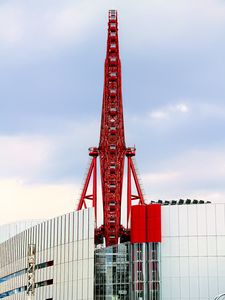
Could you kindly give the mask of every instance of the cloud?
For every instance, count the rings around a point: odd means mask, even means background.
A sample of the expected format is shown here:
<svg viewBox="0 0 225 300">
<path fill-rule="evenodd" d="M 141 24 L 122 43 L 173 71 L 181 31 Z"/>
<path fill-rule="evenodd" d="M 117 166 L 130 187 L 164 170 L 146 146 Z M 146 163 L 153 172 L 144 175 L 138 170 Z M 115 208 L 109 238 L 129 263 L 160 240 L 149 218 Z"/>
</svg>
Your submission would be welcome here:
<svg viewBox="0 0 225 300">
<path fill-rule="evenodd" d="M 193 99 L 195 98 L 186 100 L 186 103 L 179 103 L 172 105 L 170 105 L 160 108 L 157 110 L 150 112 L 150 116 L 157 119 L 158 118 L 167 119 L 165 118 L 173 117 L 176 115 L 189 113 L 188 116 L 194 118 L 200 118 L 205 119 L 207 118 L 224 119 L 225 115 L 225 105 L 220 103 L 220 101 L 216 101 L 213 103 L 208 101 L 204 101 L 201 99 Z"/>
<path fill-rule="evenodd" d="M 186 131 L 186 127 L 192 128 L 195 121 L 196 126 L 200 125 L 206 127 L 210 125 L 204 122 L 212 122 L 214 119 L 214 124 L 209 126 L 215 126 L 218 121 L 224 122 L 225 118 L 225 105 L 218 100 L 215 100 L 213 103 L 207 100 L 203 101 L 202 99 L 189 98 L 184 101 L 179 101 L 172 104 L 161 106 L 155 106 L 155 108 L 146 113 L 140 112 L 130 115 L 129 116 L 128 121 L 132 121 L 130 126 L 136 126 L 137 122 L 139 124 L 139 128 L 150 128 L 159 131 L 166 130 L 167 133 L 169 129 L 170 130 L 174 131 L 182 126 Z"/>
<path fill-rule="evenodd" d="M 219 37 L 220 33 L 224 32 L 225 18 L 225 7 L 224 2 L 217 0 L 185 0 L 181 1 L 177 0 L 167 1 L 162 0 L 158 1 L 150 1 L 146 0 L 142 1 L 142 5 L 135 6 L 133 1 L 129 7 L 129 11 L 125 25 L 128 32 L 129 40 L 133 45 L 130 50 L 136 51 L 138 47 L 142 53 L 150 48 L 152 52 L 157 53 L 158 49 L 164 47 L 164 56 L 172 49 L 182 49 L 190 51 L 192 49 L 201 48 L 212 43 L 212 41 Z M 131 26 L 132 30 L 128 29 L 133 20 L 138 19 L 139 20 L 136 26 Z M 134 42 L 134 36 L 136 37 Z"/>
<path fill-rule="evenodd" d="M 23 134 L 3 136 L 0 135 L 0 178 L 8 178 L 6 179 L 16 178 L 22 182 L 34 184 L 39 184 L 45 182 L 53 183 L 54 182 L 65 182 L 65 180 L 71 182 L 76 177 L 80 177 L 83 175 L 84 169 L 89 158 L 88 153 L 88 148 L 94 145 L 98 145 L 99 123 L 89 117 L 89 121 L 83 120 L 72 122 L 67 121 L 63 122 L 56 132 L 45 133 L 45 135 L 35 134 Z"/>
<path fill-rule="evenodd" d="M 225 193 L 224 180 L 225 182 L 225 149 L 215 149 L 207 150 L 200 149 L 196 150 L 191 150 L 179 154 L 178 156 L 161 161 L 158 165 L 157 171 L 143 174 L 143 182 L 148 195 L 151 195 L 147 198 L 151 199 L 155 197 L 154 201 L 158 198 L 162 199 L 193 198 L 193 197 L 205 200 L 211 200 L 212 202 L 225 201 L 224 197 Z"/>
<path fill-rule="evenodd" d="M 150 118 L 154 119 L 158 119 L 162 120 L 167 119 L 171 117 L 174 117 L 174 115 L 182 113 L 188 113 L 189 111 L 190 110 L 188 105 L 184 103 L 180 103 L 173 105 L 169 105 L 164 107 L 157 110 L 155 110 L 149 113 L 150 117 Z"/>
<path fill-rule="evenodd" d="M 23 38 L 25 22 L 24 17 L 25 19 L 25 16 L 23 10 L 18 5 L 14 5 L 7 3 L 2 3 L 4 4 L 0 4 L 0 46 L 1 48 L 5 46 L 10 48 L 18 44 Z"/>
<path fill-rule="evenodd" d="M 196 110 L 200 116 L 201 115 L 204 118 L 212 118 L 225 120 L 225 106 L 224 104 L 216 103 L 220 101 L 215 101 L 215 103 L 208 103 L 206 102 L 202 103 L 198 101 L 197 102 L 196 104 L 192 104 L 196 107 Z"/>
<path fill-rule="evenodd" d="M 175 171 L 173 172 L 160 172 L 145 174 L 142 176 L 140 177 L 142 177 L 144 181 L 149 182 L 150 185 L 155 185 L 164 183 L 168 184 L 171 183 L 180 178 L 180 173 Z"/>
<path fill-rule="evenodd" d="M 179 112 L 185 113 L 189 111 L 189 107 L 185 104 L 181 103 L 177 105 L 176 104 L 175 110 L 177 111 L 181 111 Z"/>
<path fill-rule="evenodd" d="M 76 208 L 79 189 L 76 185 L 66 184 L 37 185 L 26 185 L 15 179 L 8 180 L 0 180 L 0 199 L 1 213 L 0 224 L 9 223 L 27 219 L 45 219 L 61 215 L 65 213 L 70 212 Z"/>
<path fill-rule="evenodd" d="M 96 54 L 97 50 L 102 55 L 105 48 L 107 21 L 107 11 L 109 7 L 118 7 L 122 57 L 124 52 L 124 71 L 130 74 L 127 91 L 129 100 L 128 107 L 133 105 L 134 116 L 125 114 L 128 139 L 139 142 L 138 152 L 145 150 L 138 158 L 146 166 L 143 175 L 144 186 L 151 198 L 203 198 L 207 200 L 220 201 L 224 199 L 224 148 L 212 149 L 214 145 L 222 144 L 222 132 L 225 116 L 224 104 L 215 96 L 215 92 L 223 99 L 223 85 L 217 86 L 223 76 L 223 64 L 214 64 L 220 57 L 218 51 L 223 52 L 223 42 L 225 19 L 225 2 L 214 0 L 174 0 L 170 1 L 154 0 L 143 0 L 141 5 L 135 0 L 112 1 L 98 0 L 94 1 L 86 0 L 42 0 L 29 2 L 24 0 L 1 1 L 0 8 L 0 62 L 10 67 L 4 68 L 1 91 L 3 115 L 5 125 L 1 132 L 12 132 L 7 129 L 13 126 L 18 135 L 10 136 L 0 135 L 0 199 L 2 208 L 1 219 L 5 222 L 26 218 L 40 218 L 54 216 L 73 209 L 81 176 L 83 175 L 88 157 L 88 146 L 98 145 L 99 125 L 99 112 L 96 112 L 96 102 L 92 100 L 97 98 L 93 91 L 103 86 L 98 71 L 100 58 Z M 80 120 L 79 99 L 91 99 L 84 108 L 86 120 Z M 143 109 L 136 99 L 145 99 L 154 101 L 143 101 Z M 58 61 L 50 61 L 56 57 L 60 56 Z M 15 76 L 14 70 L 21 65 Z M 96 114 L 97 122 L 91 117 Z M 76 123 L 67 121 L 75 118 Z M 47 59 L 40 65 L 39 60 Z M 51 119 L 57 116 L 57 122 Z M 76 72 L 79 78 L 73 77 Z M 129 65 L 125 66 L 128 58 Z"/>
<path fill-rule="evenodd" d="M 10 177 L 18 178 L 29 181 L 33 179 L 35 175 L 39 174 L 44 165 L 48 163 L 52 150 L 53 145 L 52 145 L 50 140 L 46 137 L 36 136 L 0 136 L 0 178 L 12 178 Z"/>
<path fill-rule="evenodd" d="M 83 0 L 73 1 L 69 0 L 61 1 L 33 1 L 30 3 L 24 0 L 18 0 L 0 4 L 0 45 L 5 49 L 11 49 L 12 44 L 14 51 L 4 52 L 5 57 L 12 56 L 17 51 L 17 58 L 22 56 L 24 60 L 29 53 L 29 59 L 36 60 L 43 56 L 54 56 L 55 52 L 78 44 L 84 41 L 94 41 L 94 36 L 101 34 L 105 34 L 107 11 L 110 7 L 114 7 L 119 10 L 121 34 L 125 39 L 127 45 L 131 51 L 139 48 L 143 53 L 143 49 L 149 49 L 158 51 L 158 47 L 174 48 L 181 47 L 188 49 L 198 46 L 202 49 L 205 45 L 211 43 L 215 38 L 219 38 L 220 34 L 223 30 L 225 23 L 225 5 L 221 1 L 215 0 L 200 0 L 196 1 L 192 0 L 186 0 L 182 1 L 174 0 L 169 2 L 165 1 L 152 1 L 144 0 L 140 6 L 136 1 L 109 1 L 100 0 L 94 1 Z M 96 27 L 95 32 L 92 30 Z M 135 22 L 138 18 L 139 22 Z"/>
<path fill-rule="evenodd" d="M 67 122 L 64 126 L 57 134 L 52 133 L 44 136 L 36 135 L 0 136 L 0 199 L 1 213 L 0 224 L 26 219 L 43 219 L 53 217 L 71 211 L 76 208 L 82 187 L 81 183 L 81 179 L 83 175 L 89 158 L 88 153 L 88 146 L 97 141 L 95 133 L 97 124 L 89 119 L 90 123 L 82 122 L 79 123 Z"/>
<path fill-rule="evenodd" d="M 10 57 L 14 64 L 21 57 L 24 61 L 33 61 L 38 60 L 42 57 L 54 57 L 55 53 L 72 45 L 80 43 L 88 39 L 88 35 L 91 34 L 91 28 L 93 28 L 100 8 L 96 0 L 96 5 L 92 4 L 87 1 L 46 1 L 33 1 L 32 4 L 22 0 L 0 4 L 0 48 L 5 51 L 0 54 L 6 58 Z M 11 61 L 7 60 L 8 64 Z"/>
<path fill-rule="evenodd" d="M 67 43 L 85 39 L 89 32 L 88 31 L 94 24 L 96 16 L 100 8 L 98 3 L 98 0 L 94 5 L 86 1 L 77 1 L 76 3 L 69 1 L 63 2 L 53 8 L 49 9 L 45 16 L 47 33 L 48 37 L 53 41 L 54 40 L 59 43 Z"/>
</svg>

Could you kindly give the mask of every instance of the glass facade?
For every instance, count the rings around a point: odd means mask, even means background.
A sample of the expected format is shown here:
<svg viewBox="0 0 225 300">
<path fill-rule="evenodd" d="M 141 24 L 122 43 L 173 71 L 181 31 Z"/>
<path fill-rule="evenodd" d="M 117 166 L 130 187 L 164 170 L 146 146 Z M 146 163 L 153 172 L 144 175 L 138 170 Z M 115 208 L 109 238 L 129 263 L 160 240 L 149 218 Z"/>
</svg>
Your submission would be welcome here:
<svg viewBox="0 0 225 300">
<path fill-rule="evenodd" d="M 143 299 L 144 300 L 160 300 L 160 243 L 138 243 L 131 245 L 132 253 L 132 259 L 131 263 L 132 269 L 132 299 L 137 300 Z"/>
<path fill-rule="evenodd" d="M 160 300 L 160 245 L 157 243 L 149 243 L 135 244 L 126 243 L 97 250 L 95 253 L 95 300 L 108 300 L 112 299 L 123 300 Z"/>
<path fill-rule="evenodd" d="M 130 285 L 131 281 L 130 277 L 131 273 L 130 270 L 130 266 L 131 248 L 129 243 L 126 243 L 97 250 L 96 249 L 95 256 L 95 299 L 98 300 L 114 300 L 127 300 L 131 299 L 130 296 Z"/>
<path fill-rule="evenodd" d="M 161 295 L 160 291 L 161 287 L 160 283 L 161 279 L 161 266 L 160 262 L 161 258 L 160 248 L 161 243 L 148 243 L 147 246 L 147 251 L 148 255 L 147 259 L 148 271 L 148 286 L 149 300 L 157 300 L 161 299 Z"/>
</svg>

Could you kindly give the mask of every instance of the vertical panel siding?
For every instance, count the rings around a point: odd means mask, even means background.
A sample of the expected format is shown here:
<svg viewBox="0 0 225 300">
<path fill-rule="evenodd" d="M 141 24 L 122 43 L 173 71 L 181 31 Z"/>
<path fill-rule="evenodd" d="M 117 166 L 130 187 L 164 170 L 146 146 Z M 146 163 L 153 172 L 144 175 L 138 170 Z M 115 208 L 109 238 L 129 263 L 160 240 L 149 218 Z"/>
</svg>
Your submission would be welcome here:
<svg viewBox="0 0 225 300">
<path fill-rule="evenodd" d="M 36 300 L 41 300 L 49 298 L 56 300 L 60 300 L 65 299 L 70 300 L 93 299 L 93 289 L 90 284 L 93 286 L 94 278 L 94 215 L 91 208 L 83 211 L 75 212 L 49 220 L 26 230 L 8 240 L 0 245 L 0 278 L 24 269 L 27 267 L 27 252 L 28 244 L 32 243 L 36 244 L 37 251 L 36 256 L 36 263 L 39 264 L 50 261 L 54 261 L 54 265 L 36 270 L 35 279 L 36 283 L 39 282 L 53 279 L 53 285 L 44 286 L 35 289 L 36 293 Z M 15 276 L 5 281 L 0 280 L 0 294 L 25 285 L 27 281 L 26 274 Z M 25 299 L 25 291 L 5 298 L 8 299 Z"/>
<path fill-rule="evenodd" d="M 225 291 L 225 204 L 209 204 L 177 206 L 172 206 L 162 207 L 162 233 L 161 256 L 162 292 L 162 300 L 178 300 L 187 299 L 191 300 L 198 299 L 203 300 L 214 299 L 215 296 Z"/>
</svg>

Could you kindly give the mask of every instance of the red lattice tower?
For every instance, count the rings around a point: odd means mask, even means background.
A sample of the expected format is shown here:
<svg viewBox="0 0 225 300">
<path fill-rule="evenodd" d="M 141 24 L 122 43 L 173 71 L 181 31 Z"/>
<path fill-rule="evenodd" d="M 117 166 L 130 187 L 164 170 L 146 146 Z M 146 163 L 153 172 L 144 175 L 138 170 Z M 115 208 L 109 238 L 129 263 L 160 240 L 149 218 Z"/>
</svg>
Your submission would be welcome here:
<svg viewBox="0 0 225 300">
<path fill-rule="evenodd" d="M 120 237 L 120 241 L 129 240 L 130 212 L 133 199 L 138 201 L 139 204 L 144 204 L 144 200 L 132 157 L 135 156 L 135 148 L 126 148 L 125 144 L 122 97 L 121 64 L 119 54 L 118 27 L 117 14 L 115 10 L 109 10 L 107 49 L 105 62 L 104 87 L 101 126 L 99 147 L 89 149 L 89 154 L 92 158 L 88 173 L 86 178 L 77 210 L 88 207 L 87 200 L 91 201 L 92 205 L 95 209 L 95 217 L 97 221 L 97 159 L 99 156 L 100 162 L 100 169 L 102 189 L 103 213 L 103 225 L 96 229 L 95 238 L 96 244 L 102 243 L 104 237 L 106 246 L 117 244 Z M 121 225 L 121 214 L 122 192 L 125 156 L 127 159 L 127 213 L 127 223 L 126 228 Z M 133 193 L 133 185 L 136 189 L 136 194 Z M 87 192 L 91 189 L 91 193 Z"/>
</svg>

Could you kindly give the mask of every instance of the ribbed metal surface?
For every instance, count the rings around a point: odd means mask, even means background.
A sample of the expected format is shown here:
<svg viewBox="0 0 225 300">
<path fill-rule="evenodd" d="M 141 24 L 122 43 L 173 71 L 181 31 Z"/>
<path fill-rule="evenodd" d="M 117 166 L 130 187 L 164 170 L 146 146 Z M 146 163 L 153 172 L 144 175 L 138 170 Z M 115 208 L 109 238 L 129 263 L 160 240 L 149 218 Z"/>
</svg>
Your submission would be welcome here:
<svg viewBox="0 0 225 300">
<path fill-rule="evenodd" d="M 10 300 L 22 300 L 27 299 L 27 288 L 30 284 L 30 296 L 37 300 L 49 299 L 60 300 L 82 300 L 84 299 L 93 300 L 94 296 L 94 228 L 94 213 L 93 209 L 88 209 L 77 212 L 74 212 L 43 222 L 16 235 L 5 242 L 0 244 L 0 298 Z M 27 251 L 35 245 L 35 257 L 32 257 L 34 251 Z M 32 260 L 35 260 L 35 265 L 32 265 Z"/>
</svg>

